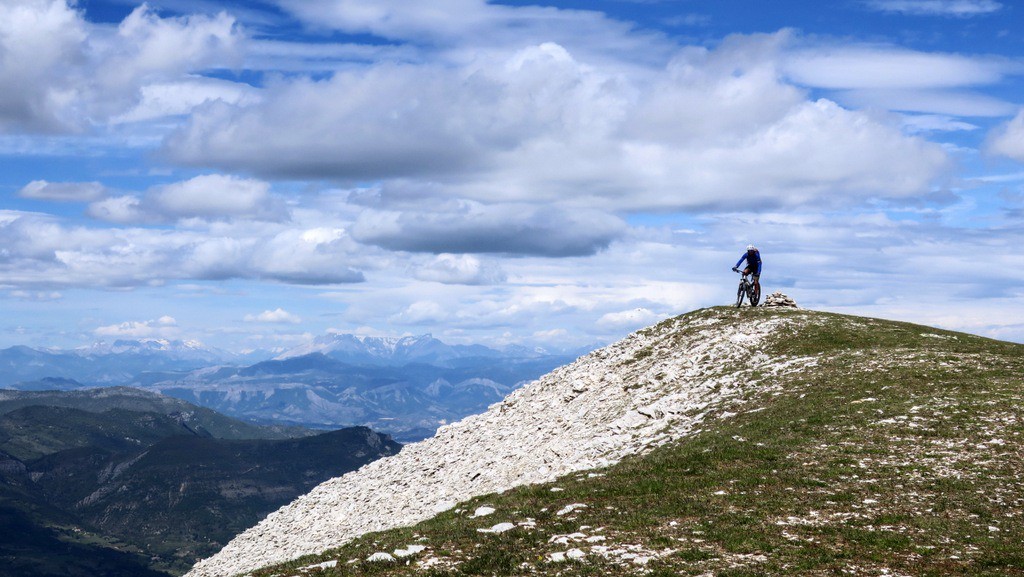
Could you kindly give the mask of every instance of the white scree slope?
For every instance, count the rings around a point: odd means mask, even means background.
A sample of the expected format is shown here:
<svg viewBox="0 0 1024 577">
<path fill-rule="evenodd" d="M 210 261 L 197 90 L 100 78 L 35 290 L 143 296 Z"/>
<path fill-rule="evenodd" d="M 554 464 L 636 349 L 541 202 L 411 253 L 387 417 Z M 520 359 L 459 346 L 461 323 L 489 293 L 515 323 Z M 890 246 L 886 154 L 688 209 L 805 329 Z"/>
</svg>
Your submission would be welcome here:
<svg viewBox="0 0 1024 577">
<path fill-rule="evenodd" d="M 398 455 L 375 461 L 354 472 L 327 481 L 233 539 L 219 553 L 196 564 L 186 577 L 226 577 L 336 547 L 364 533 L 415 524 L 472 497 L 533 483 L 547 482 L 568 473 L 601 467 L 693 433 L 711 410 L 723 410 L 743 393 L 765 388 L 763 383 L 746 380 L 754 369 L 766 374 L 801 370 L 798 362 L 776 364 L 756 350 L 763 338 L 794 319 L 790 315 L 754 322 L 736 322 L 740 311 L 705 310 L 667 321 L 586 356 L 523 387 L 487 411 L 440 429 L 434 437 L 405 447 Z"/>
</svg>

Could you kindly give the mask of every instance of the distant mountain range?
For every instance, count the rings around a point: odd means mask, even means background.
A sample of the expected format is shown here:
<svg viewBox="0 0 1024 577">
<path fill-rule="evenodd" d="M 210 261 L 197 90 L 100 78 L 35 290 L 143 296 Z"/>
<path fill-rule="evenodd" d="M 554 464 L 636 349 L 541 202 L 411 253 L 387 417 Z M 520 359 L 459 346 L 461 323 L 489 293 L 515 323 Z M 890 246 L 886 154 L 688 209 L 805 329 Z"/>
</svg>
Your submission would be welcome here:
<svg viewBox="0 0 1024 577">
<path fill-rule="evenodd" d="M 311 431 L 253 426 L 185 402 L 143 391 L 117 387 L 67 392 L 0 391 L 0 568 L 0 576 L 105 575 L 112 577 L 150 577 L 184 572 L 196 558 L 213 553 L 235 534 L 318 483 L 400 450 L 399 444 L 366 428 L 352 428 L 315 435 Z"/>
<path fill-rule="evenodd" d="M 352 364 L 366 364 L 390 366 L 399 366 L 411 363 L 418 363 L 442 366 L 458 359 L 471 358 L 499 358 L 511 355 L 480 345 L 448 345 L 430 335 L 394 338 L 369 337 L 346 334 L 328 334 L 314 339 L 311 343 L 297 347 L 277 356 L 274 360 L 284 360 L 319 353 L 335 360 Z M 515 349 L 515 356 L 542 356 L 547 353 L 529 355 L 522 355 L 523 349 Z"/>
<path fill-rule="evenodd" d="M 0 385 L 21 390 L 73 390 L 91 386 L 127 385 L 178 398 L 241 419 L 266 423 L 281 423 L 323 429 L 363 425 L 392 435 L 403 443 L 429 437 L 438 426 L 486 409 L 516 388 L 573 359 L 585 350 L 562 354 L 516 347 L 500 350 L 478 345 L 450 345 L 430 336 L 386 338 L 329 333 L 293 349 L 264 357 L 260 362 L 182 341 L 123 341 L 71 351 L 46 351 L 17 346 L 0 351 Z"/>
<path fill-rule="evenodd" d="M 56 386 L 62 389 L 123 384 L 141 373 L 166 371 L 173 372 L 186 371 L 217 364 L 245 364 L 269 358 L 273 354 L 264 352 L 253 355 L 239 355 L 202 345 L 195 341 L 173 341 L 161 339 L 119 340 L 110 343 L 100 342 L 90 346 L 71 350 L 53 350 L 16 346 L 0 350 L 0 387 L 44 390 Z"/>
</svg>

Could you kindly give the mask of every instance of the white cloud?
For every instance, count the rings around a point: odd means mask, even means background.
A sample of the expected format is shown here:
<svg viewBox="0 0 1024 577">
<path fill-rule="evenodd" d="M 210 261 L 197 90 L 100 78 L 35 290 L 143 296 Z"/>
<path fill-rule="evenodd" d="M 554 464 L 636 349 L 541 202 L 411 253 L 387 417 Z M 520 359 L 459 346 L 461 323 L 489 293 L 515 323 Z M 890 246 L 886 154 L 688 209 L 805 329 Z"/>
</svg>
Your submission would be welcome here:
<svg viewBox="0 0 1024 577">
<path fill-rule="evenodd" d="M 625 232 L 627 226 L 620 219 L 600 212 L 583 210 L 569 211 L 535 205 L 486 205 L 472 201 L 439 202 L 431 206 L 424 206 L 400 212 L 369 210 L 363 212 L 352 228 L 352 235 L 356 240 L 394 250 L 442 253 L 499 253 L 556 256 L 575 256 L 591 254 L 606 247 Z"/>
<path fill-rule="evenodd" d="M 471 60 L 490 50 L 516 49 L 526 45 L 548 42 L 572 46 L 577 50 L 611 62 L 632 59 L 645 62 L 660 61 L 672 46 L 661 34 L 641 31 L 630 23 L 613 20 L 598 11 L 558 9 L 546 6 L 508 6 L 480 0 L 440 0 L 436 2 L 411 4 L 400 0 L 329 0 L 313 3 L 302 0 L 276 0 L 277 4 L 311 28 L 337 30 L 353 33 L 366 33 L 403 42 L 405 46 L 413 46 L 421 53 L 431 53 L 461 61 Z"/>
<path fill-rule="evenodd" d="M 149 84 L 140 87 L 138 103 L 123 113 L 110 118 L 112 123 L 138 122 L 188 114 L 194 109 L 206 103 L 220 101 L 235 105 L 248 105 L 257 101 L 258 95 L 255 89 L 243 84 L 222 80 L 200 77 L 189 77 L 178 80 Z"/>
<path fill-rule="evenodd" d="M 211 163 L 278 176 L 299 177 L 338 176 L 358 179 L 385 176 L 447 174 L 480 164 L 480 155 L 489 151 L 488 123 L 496 123 L 500 128 L 517 119 L 502 119 L 482 95 L 459 87 L 464 82 L 460 75 L 442 67 L 428 66 L 421 67 L 381 65 L 364 71 L 340 73 L 327 81 L 298 80 L 269 87 L 261 104 L 247 107 L 233 107 L 223 103 L 207 106 L 192 116 L 187 126 L 168 142 L 170 154 L 179 161 L 207 165 Z"/>
<path fill-rule="evenodd" d="M 279 4 L 307 22 L 317 26 L 328 26 L 355 32 L 367 32 L 393 38 L 407 38 L 425 35 L 438 36 L 463 36 L 470 27 L 485 25 L 500 12 L 506 12 L 500 7 L 489 5 L 479 0 L 440 0 L 426 4 L 413 4 L 392 0 L 379 0 L 372 2 L 364 0 L 339 0 L 324 2 L 315 7 L 301 0 L 278 0 Z"/>
<path fill-rule="evenodd" d="M 247 322 L 272 323 L 293 324 L 300 324 L 302 321 L 301 317 L 288 312 L 280 308 L 273 310 L 267 310 L 257 315 L 246 315 L 243 319 Z"/>
<path fill-rule="evenodd" d="M 108 198 L 92 203 L 86 212 L 94 218 L 122 224 L 139 223 L 171 222 L 184 219 L 235 219 L 287 220 L 288 214 L 286 206 L 270 194 L 270 184 L 264 181 L 219 174 L 197 176 L 188 180 L 152 187 L 141 197 L 134 195 Z"/>
<path fill-rule="evenodd" d="M 565 329 L 549 329 L 551 330 L 538 331 L 532 334 L 533 338 L 540 342 L 552 342 L 557 343 L 565 340 L 569 335 Z"/>
<path fill-rule="evenodd" d="M 1002 4 L 993 0 L 866 0 L 864 4 L 875 10 L 913 15 L 943 16 L 970 17 L 995 13 L 1003 8 Z"/>
<path fill-rule="evenodd" d="M 817 48 L 798 51 L 785 57 L 783 69 L 787 76 L 803 85 L 834 89 L 920 89 L 951 88 L 995 84 L 1008 74 L 1021 72 L 1021 66 L 1013 61 L 988 57 L 976 57 L 954 54 L 920 52 L 897 47 L 839 46 L 833 48 Z"/>
<path fill-rule="evenodd" d="M 998 98 L 975 92 L 960 90 L 851 90 L 838 92 L 836 97 L 848 106 L 867 108 L 879 108 L 898 111 L 916 112 L 961 117 L 996 117 L 1009 115 L 1017 108 L 1014 104 Z"/>
<path fill-rule="evenodd" d="M 90 204 L 86 212 L 91 217 L 108 222 L 126 224 L 147 222 L 151 218 L 142 207 L 139 197 L 132 195 L 123 195 L 125 196 L 112 197 L 97 201 Z"/>
<path fill-rule="evenodd" d="M 551 205 L 619 212 L 710 209 L 742 202 L 770 205 L 823 204 L 926 193 L 949 165 L 941 147 L 903 134 L 899 126 L 825 100 L 809 101 L 801 90 L 783 81 L 778 69 L 792 34 L 776 35 L 732 38 L 717 50 L 686 49 L 667 68 L 633 76 L 580 61 L 561 45 L 543 44 L 477 60 L 462 67 L 427 65 L 379 65 L 319 82 L 304 80 L 272 86 L 260 104 L 240 108 L 221 103 L 204 109 L 167 142 L 168 152 L 180 161 L 215 165 L 272 176 L 384 180 L 384 202 L 403 200 L 388 192 L 400 187 L 436 199 L 462 199 L 495 206 L 515 202 L 544 204 L 534 215 L 548 215 Z M 362 239 L 395 249 L 466 252 L 455 243 L 441 241 L 424 249 L 427 233 L 445 237 L 443 215 L 366 214 L 356 229 Z M 507 252 L 525 252 L 511 244 Z M 553 251 L 531 248 L 529 254 Z"/>
<path fill-rule="evenodd" d="M 467 254 L 457 255 L 444 253 L 436 256 L 417 270 L 414 275 L 420 280 L 451 284 L 483 285 L 500 283 L 507 279 L 499 264 L 493 261 L 483 261 L 475 256 Z"/>
<path fill-rule="evenodd" d="M 91 73 L 95 76 L 88 79 L 91 91 L 89 105 L 92 114 L 109 118 L 121 115 L 138 103 L 140 95 L 149 96 L 151 105 L 153 92 L 167 86 L 169 80 L 183 81 L 188 79 L 189 73 L 215 67 L 227 67 L 239 62 L 244 38 L 236 27 L 234 19 L 223 12 L 215 16 L 196 15 L 174 18 L 161 18 L 144 3 L 122 21 L 114 34 L 108 34 L 102 29 L 95 29 L 92 44 L 100 63 Z M 208 91 L 211 83 L 192 82 L 192 86 L 201 93 Z M 202 102 L 208 98 L 188 97 L 179 93 L 175 100 L 181 102 L 190 100 Z M 153 84 L 148 95 L 142 89 Z M 181 89 L 189 84 L 179 84 Z"/>
<path fill-rule="evenodd" d="M 102 337 L 141 339 L 146 338 L 177 338 L 180 334 L 180 329 L 175 318 L 168 316 L 163 316 L 158 319 L 143 321 L 128 321 L 113 325 L 98 327 L 93 331 L 96 336 Z"/>
<path fill-rule="evenodd" d="M 606 328 L 625 329 L 635 329 L 650 325 L 662 320 L 666 317 L 645 308 L 637 308 L 630 310 L 622 311 L 604 314 L 597 322 L 598 325 Z"/>
<path fill-rule="evenodd" d="M 988 152 L 1000 155 L 1024 162 L 1024 108 L 1014 118 L 995 129 L 990 136 L 988 144 Z"/>
<path fill-rule="evenodd" d="M 148 196 L 155 208 L 163 214 L 180 218 L 197 217 L 216 217 L 232 216 L 255 217 L 264 212 L 270 200 L 269 183 L 263 181 L 216 174 L 198 176 L 187 181 L 156 187 L 149 192 Z"/>
<path fill-rule="evenodd" d="M 74 202 L 85 202 L 97 200 L 105 195 L 106 189 L 100 182 L 63 182 L 57 183 L 44 180 L 34 180 L 22 188 L 18 193 L 20 197 L 35 199 Z"/>
<path fill-rule="evenodd" d="M 897 46 L 879 45 L 828 45 L 797 49 L 782 55 L 781 69 L 785 76 L 800 85 L 837 91 L 833 95 L 846 105 L 861 108 L 873 108 L 961 116 L 1003 116 L 1015 109 L 1015 105 L 1009 101 L 981 92 L 980 88 L 998 84 L 1010 77 L 1024 75 L 1024 67 L 1016 60 L 999 57 L 916 51 Z"/>
<path fill-rule="evenodd" d="M 154 116 L 160 88 L 179 82 L 179 93 L 172 98 L 163 96 L 164 113 L 182 113 L 189 103 L 198 103 L 210 99 L 210 83 L 188 82 L 189 73 L 236 62 L 244 38 L 228 15 L 161 18 L 145 5 L 136 8 L 117 28 L 89 23 L 71 0 L 5 0 L 0 6 L 0 74 L 0 132 L 24 130 L 32 132 L 79 132 L 113 117 L 121 116 L 139 103 L 141 93 L 148 102 L 133 114 L 136 119 Z M 183 94 L 189 91 L 206 94 L 202 96 Z"/>
<path fill-rule="evenodd" d="M 934 131 L 946 132 L 961 131 L 970 131 L 977 130 L 979 126 L 953 118 L 949 116 L 926 114 L 920 114 L 916 115 L 906 115 L 901 118 L 904 126 L 907 131 L 912 133 Z"/>
<path fill-rule="evenodd" d="M 69 106 L 76 96 L 75 84 L 65 79 L 74 61 L 84 59 L 84 42 L 87 37 L 87 26 L 79 13 L 72 9 L 62 0 L 8 0 L 0 4 L 0 54 L 5 55 L 0 61 L 0 86 L 5 87 L 0 93 L 0 131 L 23 129 L 38 131 L 58 131 L 78 122 L 71 116 Z"/>
<path fill-rule="evenodd" d="M 63 296 L 60 292 L 54 291 L 33 291 L 15 290 L 8 293 L 12 298 L 16 298 L 20 300 L 39 302 L 45 302 L 61 300 Z"/>
<path fill-rule="evenodd" d="M 432 301 L 418 301 L 411 304 L 399 313 L 391 317 L 391 321 L 406 324 L 416 325 L 425 324 L 436 324 L 446 322 L 449 317 L 449 313 L 443 306 L 436 302 Z"/>
<path fill-rule="evenodd" d="M 92 228 L 68 226 L 53 217 L 7 210 L 0 219 L 0 274 L 7 286 L 23 288 L 80 286 L 97 287 L 143 286 L 184 279 L 200 280 L 257 279 L 295 284 L 327 284 L 361 282 L 365 279 L 355 263 L 374 262 L 376 251 L 358 245 L 345 235 L 326 237 L 316 233 L 310 235 L 285 223 L 257 222 L 194 224 L 193 228 L 176 230 L 137 228 Z M 133 206 L 128 201 L 126 210 L 131 211 Z"/>
</svg>

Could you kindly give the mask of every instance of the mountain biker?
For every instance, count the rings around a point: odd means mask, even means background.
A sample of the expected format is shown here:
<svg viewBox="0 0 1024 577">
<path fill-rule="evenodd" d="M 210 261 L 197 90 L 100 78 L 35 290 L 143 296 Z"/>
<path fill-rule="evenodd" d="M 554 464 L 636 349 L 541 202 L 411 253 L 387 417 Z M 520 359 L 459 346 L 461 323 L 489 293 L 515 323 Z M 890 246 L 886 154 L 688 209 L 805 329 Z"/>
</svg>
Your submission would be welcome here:
<svg viewBox="0 0 1024 577">
<path fill-rule="evenodd" d="M 753 279 L 754 287 L 757 293 L 760 294 L 760 288 L 759 279 L 762 267 L 762 260 L 758 249 L 754 245 L 750 244 L 746 247 L 746 251 L 740 258 L 732 269 L 735 272 L 739 272 L 739 267 L 746 259 L 747 263 L 746 268 L 743 270 L 743 274 L 753 274 Z"/>
</svg>

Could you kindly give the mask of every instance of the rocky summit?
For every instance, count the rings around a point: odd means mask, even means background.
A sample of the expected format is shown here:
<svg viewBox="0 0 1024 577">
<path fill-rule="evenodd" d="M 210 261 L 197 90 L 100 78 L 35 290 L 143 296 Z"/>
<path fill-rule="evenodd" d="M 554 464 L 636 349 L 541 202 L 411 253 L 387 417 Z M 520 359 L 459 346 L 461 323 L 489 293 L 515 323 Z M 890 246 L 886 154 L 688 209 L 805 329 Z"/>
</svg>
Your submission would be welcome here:
<svg viewBox="0 0 1024 577">
<path fill-rule="evenodd" d="M 482 413 L 440 429 L 434 437 L 405 447 L 400 454 L 372 463 L 353 473 L 327 481 L 234 539 L 218 554 L 195 565 L 188 577 L 228 576 L 331 548 L 365 533 L 413 524 L 438 514 L 473 496 L 504 491 L 516 486 L 549 481 L 571 472 L 603 467 L 694 433 L 709 416 L 726 413 L 756 388 L 770 386 L 769 375 L 800 371 L 809 360 L 792 359 L 783 363 L 757 352 L 759 342 L 794 322 L 784 314 L 739 324 L 733 316 L 747 312 L 708 310 L 664 322 L 590 354 L 531 383 Z"/>
</svg>

